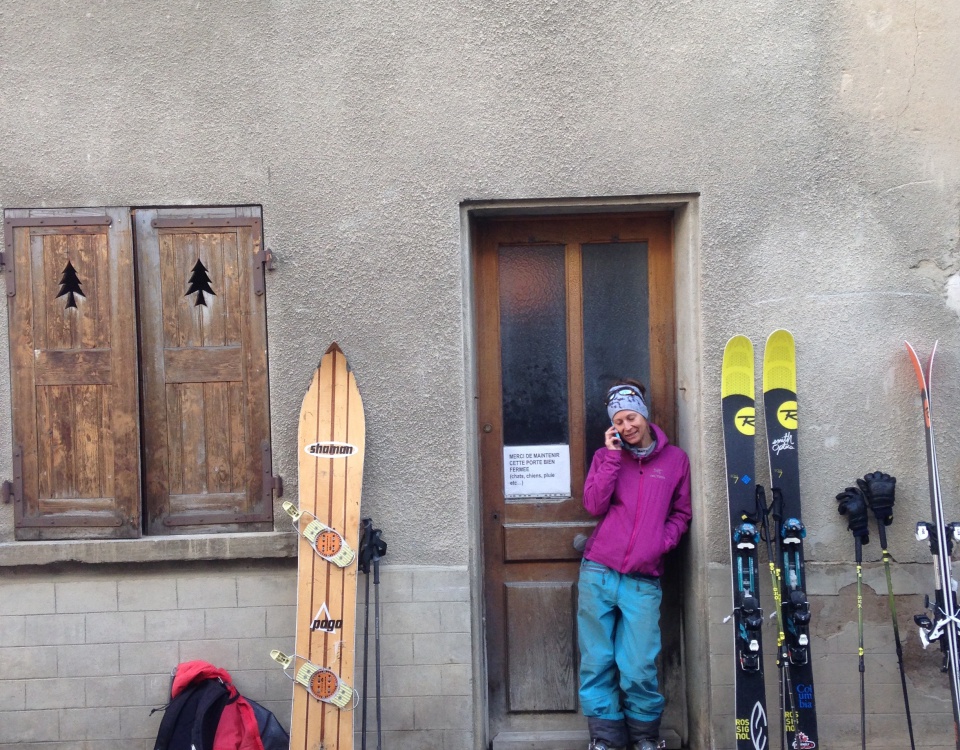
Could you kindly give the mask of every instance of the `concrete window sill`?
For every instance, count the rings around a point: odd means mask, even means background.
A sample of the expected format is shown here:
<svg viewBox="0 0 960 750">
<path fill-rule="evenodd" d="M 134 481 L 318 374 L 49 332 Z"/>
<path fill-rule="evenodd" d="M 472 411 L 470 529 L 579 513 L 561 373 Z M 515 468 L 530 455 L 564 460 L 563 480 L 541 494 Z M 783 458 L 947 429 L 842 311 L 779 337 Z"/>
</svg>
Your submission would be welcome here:
<svg viewBox="0 0 960 750">
<path fill-rule="evenodd" d="M 0 567 L 31 567 L 67 563 L 108 564 L 181 561 L 264 559 L 297 557 L 297 534 L 290 532 L 269 532 L 265 533 L 249 533 L 190 535 L 142 538 L 129 540 L 88 540 L 12 542 L 0 543 Z"/>
</svg>

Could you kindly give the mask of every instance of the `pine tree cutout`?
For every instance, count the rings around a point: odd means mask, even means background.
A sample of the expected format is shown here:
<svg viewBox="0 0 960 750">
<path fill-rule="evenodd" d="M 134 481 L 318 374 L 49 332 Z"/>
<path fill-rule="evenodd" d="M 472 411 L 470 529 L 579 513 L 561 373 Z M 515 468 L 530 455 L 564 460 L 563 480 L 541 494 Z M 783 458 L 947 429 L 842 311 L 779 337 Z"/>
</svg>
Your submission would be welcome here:
<svg viewBox="0 0 960 750">
<path fill-rule="evenodd" d="M 85 298 L 78 275 L 69 259 L 62 273 L 60 283 L 60 291 L 57 298 L 67 295 L 67 301 L 65 309 L 73 308 L 77 308 L 76 295 Z"/>
<path fill-rule="evenodd" d="M 205 292 L 215 296 L 217 296 L 210 286 L 210 279 L 207 273 L 207 269 L 199 258 L 193 268 L 189 281 L 189 288 L 184 296 L 189 296 L 190 294 L 197 293 L 197 297 L 194 304 L 197 306 L 201 305 L 208 306 L 204 294 Z"/>
</svg>

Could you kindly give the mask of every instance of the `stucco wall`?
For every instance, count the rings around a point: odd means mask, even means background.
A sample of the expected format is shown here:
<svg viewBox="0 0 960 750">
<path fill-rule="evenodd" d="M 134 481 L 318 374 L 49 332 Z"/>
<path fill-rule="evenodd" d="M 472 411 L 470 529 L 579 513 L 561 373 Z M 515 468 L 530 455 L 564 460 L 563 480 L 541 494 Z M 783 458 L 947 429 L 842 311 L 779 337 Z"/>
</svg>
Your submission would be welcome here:
<svg viewBox="0 0 960 750">
<path fill-rule="evenodd" d="M 901 480 L 890 547 L 913 581 L 924 581 L 928 554 L 912 538 L 913 523 L 928 516 L 925 465 L 916 391 L 901 342 L 910 339 L 925 353 L 940 339 L 934 406 L 948 515 L 959 517 L 960 440 L 952 420 L 960 401 L 960 258 L 957 251 L 960 186 L 960 8 L 943 3 L 866 0 L 785 4 L 777 2 L 459 2 L 450 4 L 197 1 L 150 4 L 113 0 L 0 2 L 0 207 L 258 203 L 263 206 L 265 237 L 278 262 L 267 283 L 275 467 L 295 496 L 295 419 L 307 380 L 323 349 L 337 339 L 356 370 L 369 417 L 364 506 L 390 534 L 394 564 L 467 565 L 471 560 L 473 450 L 466 369 L 472 332 L 463 325 L 465 279 L 460 207 L 464 201 L 684 194 L 700 195 L 695 244 L 695 308 L 681 367 L 697 375 L 687 440 L 702 467 L 695 525 L 695 591 L 728 561 L 719 411 L 719 362 L 725 340 L 742 332 L 759 344 L 776 326 L 792 329 L 798 342 L 803 483 L 810 560 L 823 567 L 852 560 L 852 546 L 832 497 L 855 477 L 881 467 Z M 722 723 L 696 721 L 697 742 L 727 746 Z M 0 419 L 0 477 L 11 473 L 9 421 Z M 852 614 L 841 607 L 816 626 L 818 638 L 845 626 Z M 938 655 L 917 653 L 916 679 L 936 672 Z M 706 595 L 692 599 L 691 619 L 710 618 Z M 0 534 L 11 538 L 12 509 L 0 505 Z M 908 618 L 920 595 L 912 584 L 901 589 Z M 9 413 L 9 380 L 0 377 L 0 413 Z M 6 328 L 0 327 L 0 371 L 7 372 Z M 717 686 L 731 676 L 718 664 Z M 700 649 L 713 646 L 704 627 Z"/>
</svg>

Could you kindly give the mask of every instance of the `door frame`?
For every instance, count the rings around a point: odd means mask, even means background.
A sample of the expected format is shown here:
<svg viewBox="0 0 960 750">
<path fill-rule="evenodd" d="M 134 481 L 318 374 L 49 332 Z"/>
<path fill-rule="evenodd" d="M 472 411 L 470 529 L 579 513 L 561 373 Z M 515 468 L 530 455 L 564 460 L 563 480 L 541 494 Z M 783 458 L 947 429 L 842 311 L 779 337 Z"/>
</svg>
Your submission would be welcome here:
<svg viewBox="0 0 960 750">
<path fill-rule="evenodd" d="M 671 213 L 673 222 L 674 285 L 676 357 L 676 428 L 680 444 L 691 458 L 694 519 L 690 532 L 691 542 L 682 546 L 686 582 L 683 604 L 687 617 L 683 646 L 688 724 L 683 736 L 684 743 L 711 736 L 709 717 L 709 634 L 707 565 L 709 561 L 703 533 L 704 524 L 697 523 L 697 508 L 701 507 L 704 446 L 700 369 L 702 339 L 699 292 L 699 194 L 681 194 L 574 199 L 495 201 L 466 201 L 460 205 L 460 221 L 464 348 L 466 473 L 467 485 L 470 586 L 472 591 L 471 632 L 473 672 L 474 750 L 485 750 L 490 744 L 485 633 L 482 499 L 480 491 L 480 443 L 478 427 L 478 337 L 474 272 L 477 248 L 476 227 L 479 218 L 516 216 L 545 217 L 567 214 Z"/>
</svg>

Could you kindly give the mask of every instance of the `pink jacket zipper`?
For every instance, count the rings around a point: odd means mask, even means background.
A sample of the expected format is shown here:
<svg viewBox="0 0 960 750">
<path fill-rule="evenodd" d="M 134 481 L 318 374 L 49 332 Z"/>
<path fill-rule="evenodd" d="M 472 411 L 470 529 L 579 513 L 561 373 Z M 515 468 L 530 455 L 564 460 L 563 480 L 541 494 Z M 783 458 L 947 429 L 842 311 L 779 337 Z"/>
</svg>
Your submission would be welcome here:
<svg viewBox="0 0 960 750">
<path fill-rule="evenodd" d="M 630 552 L 633 548 L 635 543 L 639 528 L 639 520 L 641 505 L 642 491 L 644 479 L 642 468 L 641 470 L 638 485 L 637 497 L 635 513 L 632 530 L 629 542 L 625 552 L 622 569 L 626 570 Z"/>
</svg>

